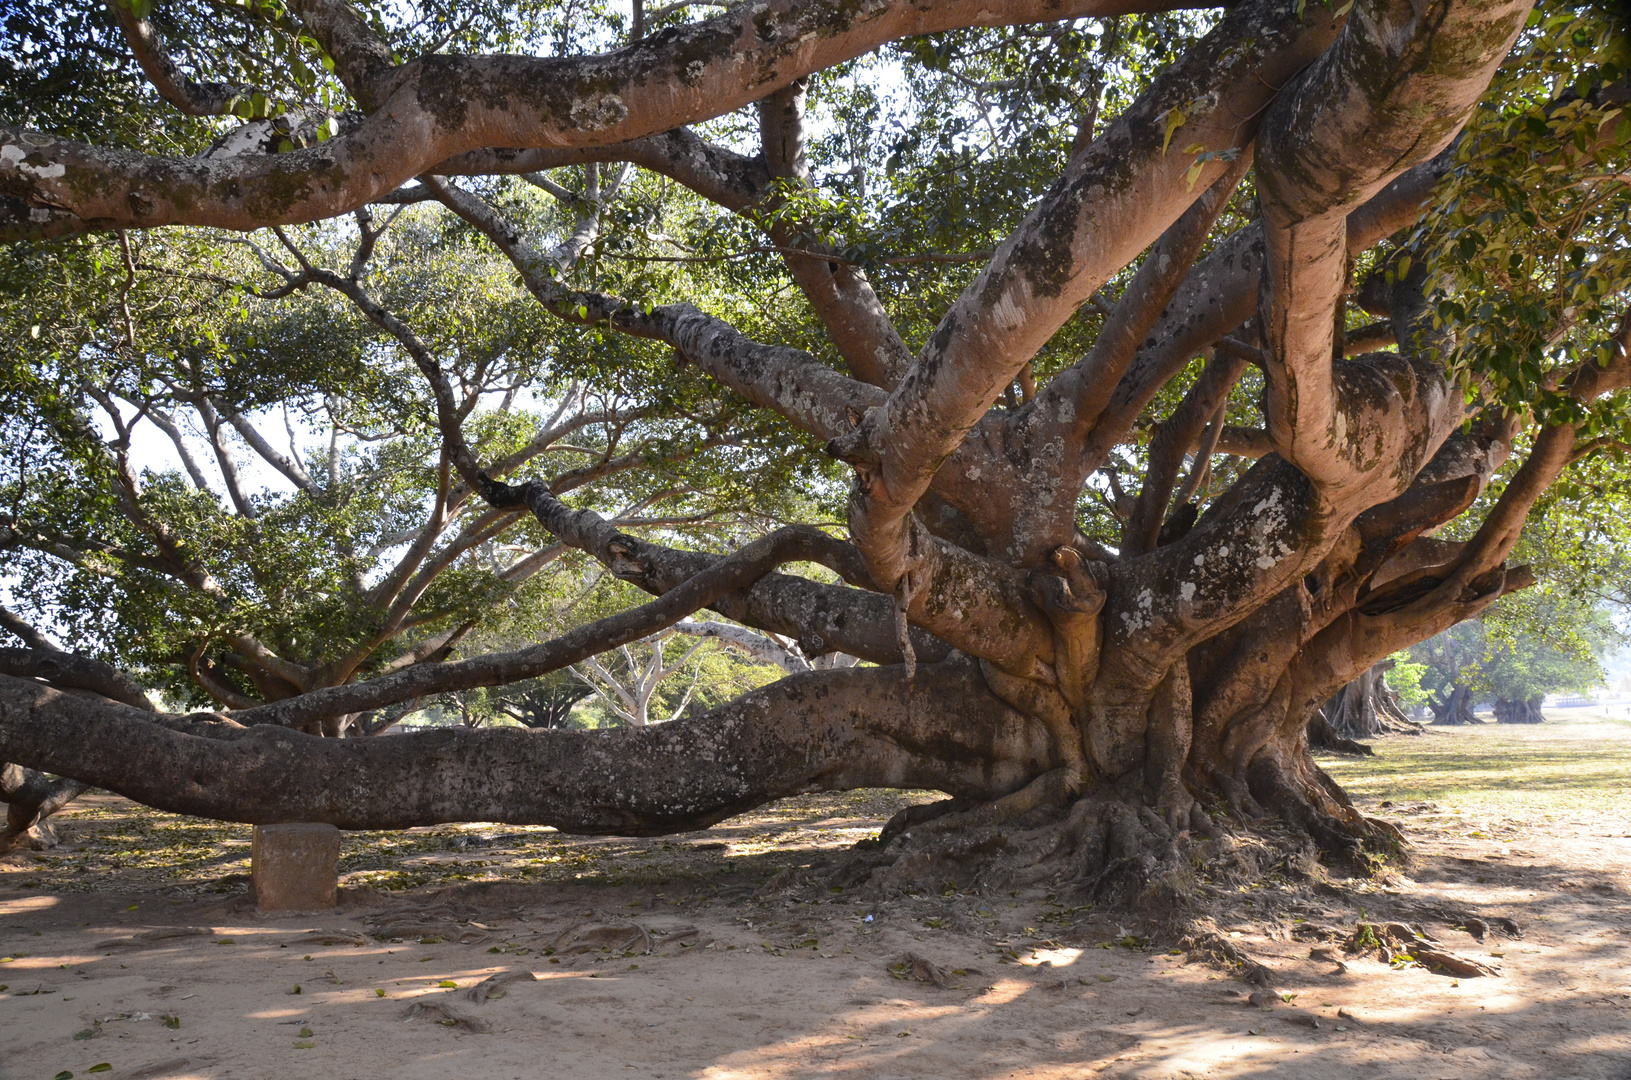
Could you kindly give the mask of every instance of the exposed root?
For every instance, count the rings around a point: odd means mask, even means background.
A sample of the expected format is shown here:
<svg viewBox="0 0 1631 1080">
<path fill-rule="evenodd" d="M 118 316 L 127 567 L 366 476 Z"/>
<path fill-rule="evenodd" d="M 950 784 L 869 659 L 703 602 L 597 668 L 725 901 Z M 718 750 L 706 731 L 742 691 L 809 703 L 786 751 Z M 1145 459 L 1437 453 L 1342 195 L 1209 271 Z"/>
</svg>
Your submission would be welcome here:
<svg viewBox="0 0 1631 1080">
<path fill-rule="evenodd" d="M 522 969 L 498 973 L 486 978 L 465 992 L 466 999 L 479 1005 L 505 997 L 511 984 L 524 981 L 537 981 L 537 977 L 529 970 Z"/>
<path fill-rule="evenodd" d="M 907 952 L 894 964 L 887 969 L 894 978 L 929 983 L 941 989 L 953 989 L 962 988 L 956 980 L 965 975 L 979 973 L 972 969 L 948 970 L 915 953 Z"/>
<path fill-rule="evenodd" d="M 1291 829 L 1307 837 L 1317 846 L 1326 862 L 1343 875 L 1372 877 L 1387 858 L 1404 854 L 1404 836 L 1393 824 L 1362 816 L 1343 792 L 1311 759 L 1294 760 L 1289 766 L 1271 754 L 1260 753 L 1247 770 L 1247 779 L 1254 801 L 1271 810 Z"/>
<path fill-rule="evenodd" d="M 1138 793 L 1115 791 L 1070 800 L 1068 770 L 1059 768 L 1003 799 L 980 805 L 952 799 L 906 809 L 890 820 L 877 841 L 864 843 L 826 877 L 826 883 L 876 896 L 957 891 L 993 892 L 1039 885 L 1100 907 L 1128 910 L 1171 926 L 1187 925 L 1210 898 L 1273 875 L 1292 880 L 1324 881 L 1327 864 L 1368 877 L 1403 840 L 1396 829 L 1342 806 L 1343 816 L 1328 813 L 1284 784 L 1264 785 L 1258 796 L 1272 801 L 1283 816 L 1275 821 L 1220 823 L 1197 802 L 1175 823 L 1143 801 Z"/>
<path fill-rule="evenodd" d="M 1234 973 L 1247 982 L 1266 989 L 1274 985 L 1274 971 L 1250 957 L 1247 953 L 1218 932 L 1209 920 L 1200 920 L 1195 930 L 1180 941 L 1180 947 L 1189 953 L 1191 959 L 1208 961 Z"/>
<path fill-rule="evenodd" d="M 1403 966 L 1418 965 L 1438 974 L 1461 978 L 1499 976 L 1497 969 L 1447 951 L 1433 938 L 1422 929 L 1398 922 L 1379 923 L 1361 922 L 1343 944 L 1345 951 L 1358 955 L 1376 952 L 1384 962 Z"/>
<path fill-rule="evenodd" d="M 485 1021 L 464 1015 L 448 1004 L 420 1001 L 410 1005 L 403 1015 L 404 1020 L 424 1020 L 433 1022 L 446 1027 L 454 1028 L 474 1033 L 484 1033 L 490 1030 L 490 1025 Z"/>
<path fill-rule="evenodd" d="M 52 778 L 44 774 L 12 764 L 0 764 L 0 838 L 0 856 L 19 849 L 48 850 L 60 842 L 50 817 L 89 789 L 89 785 L 66 778 Z"/>
</svg>

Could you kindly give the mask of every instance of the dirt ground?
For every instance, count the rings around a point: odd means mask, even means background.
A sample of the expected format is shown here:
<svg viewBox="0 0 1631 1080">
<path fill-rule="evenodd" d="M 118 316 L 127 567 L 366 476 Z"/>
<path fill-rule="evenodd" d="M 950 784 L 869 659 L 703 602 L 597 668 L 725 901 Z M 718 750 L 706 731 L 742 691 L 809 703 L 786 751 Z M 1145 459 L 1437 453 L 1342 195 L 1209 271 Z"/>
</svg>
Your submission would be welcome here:
<svg viewBox="0 0 1631 1080">
<path fill-rule="evenodd" d="M 1443 728 L 1378 744 L 1376 758 L 1325 762 L 1371 813 L 1397 822 L 1415 849 L 1409 865 L 1368 882 L 1320 882 L 1276 872 L 1259 885 L 1214 898 L 1220 933 L 1274 971 L 1272 995 L 1204 962 L 1193 962 L 1135 916 L 1097 911 L 1064 894 L 926 895 L 873 903 L 809 882 L 920 793 L 864 792 L 790 800 L 706 832 L 659 840 L 593 840 L 510 826 L 467 826 L 346 836 L 341 909 L 318 916 L 258 917 L 245 896 L 249 829 L 156 813 L 109 796 L 87 799 L 62 817 L 62 847 L 0 860 L 0 1080 L 172 1078 L 615 1078 L 998 1077 L 1631 1078 L 1631 723 L 1574 709 L 1539 728 Z M 1408 962 L 1347 954 L 1335 940 L 1362 920 L 1407 922 L 1438 939 L 1439 948 L 1498 969 L 1492 977 L 1452 978 Z M 1492 924 L 1482 943 L 1463 929 L 1473 917 Z"/>
</svg>

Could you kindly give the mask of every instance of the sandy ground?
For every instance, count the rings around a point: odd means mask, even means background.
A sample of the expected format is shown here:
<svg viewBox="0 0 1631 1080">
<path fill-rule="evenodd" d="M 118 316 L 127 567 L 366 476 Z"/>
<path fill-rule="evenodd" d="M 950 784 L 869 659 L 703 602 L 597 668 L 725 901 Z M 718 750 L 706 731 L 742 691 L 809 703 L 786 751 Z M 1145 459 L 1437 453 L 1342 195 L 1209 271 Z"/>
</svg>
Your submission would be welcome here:
<svg viewBox="0 0 1631 1080">
<path fill-rule="evenodd" d="M 1271 1006 L 1249 1005 L 1250 985 L 1180 954 L 1129 916 L 1076 907 L 1067 895 L 923 896 L 870 904 L 838 891 L 787 888 L 788 874 L 823 864 L 916 795 L 875 793 L 795 799 L 709 832 L 657 841 L 595 841 L 494 825 L 348 837 L 342 908 L 319 916 L 258 917 L 243 892 L 244 829 L 159 815 L 104 795 L 65 818 L 63 848 L 0 861 L 0 1080 L 106 1075 L 112 1078 L 522 1078 L 1087 1077 L 1631 1077 L 1631 802 L 1631 726 L 1603 721 L 1525 729 L 1459 729 L 1381 744 L 1378 760 L 1332 762 L 1372 812 L 1399 822 L 1416 847 L 1411 865 L 1378 881 L 1312 885 L 1273 877 L 1220 908 L 1221 931 L 1276 972 Z M 1360 919 L 1404 919 L 1429 931 L 1448 950 L 1498 968 L 1497 977 L 1459 979 L 1348 955 L 1322 939 L 1321 927 L 1346 932 Z M 1469 917 L 1513 919 L 1522 933 L 1478 940 L 1456 927 Z M 942 967 L 947 987 L 913 979 L 908 953 Z M 523 978 L 475 994 L 477 983 L 502 972 Z M 1309 953 L 1331 947 L 1346 971 Z"/>
</svg>

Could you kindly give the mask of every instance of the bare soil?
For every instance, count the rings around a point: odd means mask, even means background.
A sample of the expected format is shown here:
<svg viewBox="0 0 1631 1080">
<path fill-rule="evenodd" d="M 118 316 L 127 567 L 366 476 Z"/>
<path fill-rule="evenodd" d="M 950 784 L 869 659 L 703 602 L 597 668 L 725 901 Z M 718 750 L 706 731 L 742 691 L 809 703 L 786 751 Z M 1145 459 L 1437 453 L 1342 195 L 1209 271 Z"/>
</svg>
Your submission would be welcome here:
<svg viewBox="0 0 1631 1080">
<path fill-rule="evenodd" d="M 62 847 L 0 860 L 0 1080 L 48 1080 L 66 1073 L 124 1078 L 571 1078 L 1052 1077 L 1631 1077 L 1631 723 L 1572 710 L 1537 728 L 1446 728 L 1378 743 L 1377 758 L 1325 761 L 1369 812 L 1398 823 L 1414 848 L 1410 862 L 1369 881 L 1326 881 L 1277 866 L 1258 885 L 1211 898 L 1219 934 L 1273 971 L 1272 992 L 1177 951 L 1171 930 L 1044 891 L 870 899 L 826 888 L 820 874 L 900 807 L 930 793 L 866 792 L 792 799 L 702 833 L 656 840 L 575 839 L 544 829 L 478 825 L 346 836 L 341 909 L 316 916 L 257 916 L 245 895 L 249 829 L 157 813 L 108 795 L 86 799 L 61 817 Z M 1496 968 L 1494 977 L 1454 978 L 1408 960 L 1345 952 L 1340 943 L 1361 920 L 1424 929 L 1440 950 Z M 502 972 L 523 977 L 501 985 L 477 985 Z"/>
</svg>

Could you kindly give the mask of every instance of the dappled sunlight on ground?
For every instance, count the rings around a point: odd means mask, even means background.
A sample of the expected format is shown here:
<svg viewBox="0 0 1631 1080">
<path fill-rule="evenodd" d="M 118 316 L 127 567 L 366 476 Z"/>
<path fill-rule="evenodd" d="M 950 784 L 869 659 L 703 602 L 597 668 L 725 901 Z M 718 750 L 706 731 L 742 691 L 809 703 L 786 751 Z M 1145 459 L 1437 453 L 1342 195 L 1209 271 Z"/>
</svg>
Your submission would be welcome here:
<svg viewBox="0 0 1631 1080">
<path fill-rule="evenodd" d="M 1398 821 L 1417 846 L 1412 862 L 1382 879 L 1311 887 L 1277 877 L 1233 895 L 1217 915 L 1220 932 L 1276 973 L 1266 1008 L 1246 1002 L 1254 987 L 1187 957 L 1136 913 L 1103 913 L 1065 894 L 921 895 L 882 902 L 800 882 L 924 793 L 864 792 L 790 800 L 700 834 L 649 840 L 600 840 L 507 826 L 465 826 L 346 836 L 342 909 L 322 916 L 257 917 L 244 894 L 248 829 L 154 813 L 102 796 L 65 817 L 63 849 L 0 860 L 0 1080 L 35 1080 L 108 1062 L 111 1077 L 360 1078 L 656 1077 L 660 1080 L 813 1080 L 817 1078 L 1138 1078 L 1605 1077 L 1631 1076 L 1631 812 L 1631 726 L 1605 723 L 1438 731 L 1379 743 L 1376 760 L 1327 760 L 1368 813 Z M 1309 930 L 1350 931 L 1361 915 L 1424 926 L 1450 951 L 1498 967 L 1498 978 L 1456 979 L 1343 952 Z M 1469 917 L 1515 919 L 1524 933 L 1476 940 L 1459 925 Z M 633 947 L 596 945 L 592 930 L 639 925 L 647 932 Z M 482 980 L 507 971 L 531 974 L 482 998 L 470 997 Z M 946 987 L 912 979 L 914 955 L 942 969 Z"/>
</svg>

